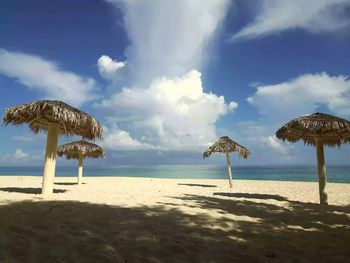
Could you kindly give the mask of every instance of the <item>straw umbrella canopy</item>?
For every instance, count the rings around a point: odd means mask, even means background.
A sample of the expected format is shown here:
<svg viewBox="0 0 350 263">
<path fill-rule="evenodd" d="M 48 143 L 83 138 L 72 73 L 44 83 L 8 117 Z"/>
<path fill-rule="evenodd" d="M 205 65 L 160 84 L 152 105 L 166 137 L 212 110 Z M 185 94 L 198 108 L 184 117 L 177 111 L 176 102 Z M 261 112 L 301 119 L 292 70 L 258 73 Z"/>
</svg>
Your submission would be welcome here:
<svg viewBox="0 0 350 263">
<path fill-rule="evenodd" d="M 67 159 L 78 159 L 79 161 L 78 172 L 78 185 L 82 184 L 83 166 L 83 159 L 86 158 L 100 158 L 104 157 L 105 154 L 103 149 L 99 146 L 93 143 L 88 142 L 81 140 L 79 141 L 71 142 L 60 146 L 57 150 L 57 154 L 61 157 L 65 155 Z"/>
<path fill-rule="evenodd" d="M 276 132 L 276 137 L 284 141 L 286 140 L 292 143 L 302 140 L 306 144 L 316 146 L 318 169 L 319 184 L 320 204 L 328 204 L 326 189 L 326 168 L 324 156 L 324 145 L 332 147 L 338 146 L 339 147 L 345 143 L 350 143 L 350 122 L 347 120 L 327 114 L 317 112 L 310 115 L 302 116 L 287 123 Z"/>
<path fill-rule="evenodd" d="M 232 179 L 231 168 L 230 153 L 232 152 L 236 152 L 245 159 L 247 159 L 250 152 L 248 149 L 234 141 L 227 136 L 223 136 L 215 143 L 206 150 L 203 154 L 203 158 L 207 158 L 210 157 L 212 153 L 224 153 L 226 154 L 227 166 L 227 171 L 229 179 L 229 183 L 231 189 L 232 187 Z"/>
<path fill-rule="evenodd" d="M 55 100 L 42 100 L 8 108 L 5 111 L 3 122 L 5 126 L 11 123 L 17 126 L 26 123 L 28 124 L 32 132 L 36 134 L 40 131 L 47 132 L 47 139 L 42 190 L 42 194 L 47 195 L 51 194 L 53 191 L 53 181 L 55 173 L 56 160 L 57 144 L 59 135 L 79 135 L 87 139 L 93 140 L 96 138 L 101 138 L 103 133 L 102 125 L 92 116 L 73 107 L 63 102 Z"/>
</svg>

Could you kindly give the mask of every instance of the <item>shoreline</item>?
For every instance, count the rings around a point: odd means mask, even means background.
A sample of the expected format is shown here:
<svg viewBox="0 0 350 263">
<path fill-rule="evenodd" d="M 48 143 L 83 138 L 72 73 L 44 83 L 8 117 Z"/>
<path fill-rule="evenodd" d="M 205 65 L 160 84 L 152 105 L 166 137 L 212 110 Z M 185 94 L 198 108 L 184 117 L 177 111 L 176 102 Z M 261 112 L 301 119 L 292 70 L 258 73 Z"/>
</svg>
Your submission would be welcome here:
<svg viewBox="0 0 350 263">
<path fill-rule="evenodd" d="M 199 179 L 203 180 L 212 179 L 227 179 L 226 170 L 225 166 L 189 166 L 177 165 L 175 166 L 120 166 L 117 168 L 104 167 L 100 168 L 94 167 L 84 167 L 84 172 L 83 176 L 86 178 L 91 177 L 108 177 L 112 178 L 117 177 L 165 178 L 186 179 Z M 251 167 L 247 166 L 243 167 L 232 166 L 232 175 L 234 180 L 255 180 L 305 182 L 318 182 L 316 167 L 297 167 L 293 166 L 289 167 Z M 0 177 L 5 176 L 37 176 L 41 177 L 43 173 L 43 166 L 27 167 L 17 168 L 11 167 L 0 167 Z M 350 183 L 350 166 L 346 167 L 341 167 L 328 167 L 327 172 L 327 181 L 331 183 Z M 56 172 L 56 178 L 73 177 L 77 177 L 77 166 L 57 167 Z"/>
<path fill-rule="evenodd" d="M 104 175 L 100 176 L 96 175 L 84 175 L 84 178 L 127 178 L 134 179 L 132 178 L 147 179 L 158 179 L 185 180 L 220 180 L 218 181 L 225 180 L 229 180 L 226 178 L 185 178 L 163 177 L 151 177 L 145 176 L 115 175 Z M 237 179 L 233 178 L 233 181 L 252 181 L 275 182 L 284 182 L 307 183 L 317 183 L 318 185 L 318 180 L 310 181 L 295 180 L 263 179 Z M 38 178 L 38 177 L 42 178 L 42 175 L 11 175 L 5 174 L 7 175 L 0 175 L 0 181 L 2 177 L 25 177 L 23 178 L 31 177 Z M 63 178 L 68 178 L 68 180 L 73 180 L 71 179 L 77 178 L 77 175 L 73 175 L 69 176 L 65 175 L 57 175 L 56 174 L 55 179 L 59 178 L 60 181 Z M 338 182 L 330 180 L 327 177 L 327 185 L 330 184 L 346 184 L 350 185 L 350 181 L 346 182 L 342 181 Z"/>
</svg>

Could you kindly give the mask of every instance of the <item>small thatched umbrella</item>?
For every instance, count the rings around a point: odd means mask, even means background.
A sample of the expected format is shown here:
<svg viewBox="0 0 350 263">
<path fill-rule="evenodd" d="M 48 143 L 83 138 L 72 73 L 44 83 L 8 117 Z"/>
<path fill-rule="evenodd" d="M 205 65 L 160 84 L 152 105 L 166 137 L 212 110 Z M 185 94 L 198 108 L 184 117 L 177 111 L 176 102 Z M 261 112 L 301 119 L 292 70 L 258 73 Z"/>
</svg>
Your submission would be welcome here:
<svg viewBox="0 0 350 263">
<path fill-rule="evenodd" d="M 21 125 L 27 122 L 32 132 L 37 133 L 40 131 L 47 131 L 47 139 L 44 169 L 42 189 L 42 194 L 47 195 L 53 193 L 53 182 L 55 174 L 56 159 L 58 136 L 62 134 L 67 135 L 79 135 L 85 138 L 93 140 L 96 138 L 101 138 L 103 132 L 102 127 L 98 121 L 95 118 L 88 114 L 70 106 L 60 101 L 43 100 L 25 104 L 14 107 L 7 108 L 4 115 L 3 122 L 5 125 L 12 123 L 15 125 Z"/>
<path fill-rule="evenodd" d="M 57 153 L 60 157 L 64 155 L 65 155 L 67 159 L 78 159 L 79 161 L 78 172 L 78 185 L 82 184 L 83 166 L 83 159 L 86 158 L 100 158 L 104 157 L 105 153 L 101 147 L 95 144 L 81 140 L 62 145 L 57 149 Z"/>
<path fill-rule="evenodd" d="M 241 156 L 245 159 L 247 159 L 248 155 L 250 154 L 249 150 L 244 147 L 231 139 L 227 136 L 222 136 L 218 141 L 208 148 L 203 154 L 203 158 L 207 158 L 208 157 L 213 153 L 217 152 L 221 152 L 226 154 L 227 164 L 227 171 L 229 179 L 229 184 L 231 189 L 232 187 L 232 181 L 231 168 L 230 153 L 233 152 L 238 152 L 240 156 Z"/>
<path fill-rule="evenodd" d="M 316 145 L 318 169 L 319 184 L 320 204 L 328 204 L 327 200 L 326 185 L 326 168 L 324 154 L 324 145 L 332 147 L 339 146 L 344 143 L 350 143 L 350 122 L 344 119 L 322 113 L 316 113 L 309 115 L 300 117 L 290 121 L 277 131 L 276 134 L 277 138 L 288 141 L 293 143 L 302 140 L 306 145 Z"/>
</svg>

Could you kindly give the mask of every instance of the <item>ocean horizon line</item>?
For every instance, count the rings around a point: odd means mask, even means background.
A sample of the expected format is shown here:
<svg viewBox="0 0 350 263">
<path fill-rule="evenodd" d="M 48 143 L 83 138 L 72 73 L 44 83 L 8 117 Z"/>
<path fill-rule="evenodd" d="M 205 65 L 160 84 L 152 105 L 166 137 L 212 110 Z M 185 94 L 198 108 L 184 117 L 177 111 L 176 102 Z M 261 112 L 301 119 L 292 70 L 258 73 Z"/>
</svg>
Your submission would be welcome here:
<svg viewBox="0 0 350 263">
<path fill-rule="evenodd" d="M 130 164 L 108 165 L 92 165 L 86 164 L 83 168 L 92 168 L 96 169 L 103 168 L 101 169 L 108 168 L 131 167 L 169 167 L 174 166 L 201 167 L 222 167 L 226 169 L 226 164 Z M 316 169 L 315 165 L 316 163 L 310 164 L 235 164 L 231 169 L 242 167 L 310 167 Z M 0 168 L 23 168 L 30 167 L 35 168 L 39 167 L 43 168 L 43 165 L 0 165 Z M 329 164 L 325 167 L 350 167 L 350 164 Z M 77 167 L 77 164 L 70 165 L 57 165 L 56 168 L 72 168 Z"/>
</svg>

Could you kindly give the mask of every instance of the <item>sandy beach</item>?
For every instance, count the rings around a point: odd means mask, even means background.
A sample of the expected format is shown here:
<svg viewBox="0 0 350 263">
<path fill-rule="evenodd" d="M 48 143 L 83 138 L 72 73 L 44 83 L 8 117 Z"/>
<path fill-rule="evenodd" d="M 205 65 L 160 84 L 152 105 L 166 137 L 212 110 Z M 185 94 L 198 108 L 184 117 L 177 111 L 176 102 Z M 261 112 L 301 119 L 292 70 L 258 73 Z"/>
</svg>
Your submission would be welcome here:
<svg viewBox="0 0 350 263">
<path fill-rule="evenodd" d="M 84 178 L 84 184 L 80 186 L 75 185 L 76 178 L 56 177 L 55 192 L 50 198 L 43 198 L 40 194 L 42 177 L 16 176 L 0 176 L 0 262 L 316 262 L 349 262 L 350 254 L 350 184 L 328 184 L 329 206 L 318 206 L 318 183 L 239 180 L 233 180 L 233 190 L 229 189 L 227 180 L 162 179 L 115 177 L 92 177 Z"/>
</svg>

